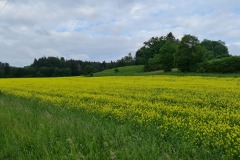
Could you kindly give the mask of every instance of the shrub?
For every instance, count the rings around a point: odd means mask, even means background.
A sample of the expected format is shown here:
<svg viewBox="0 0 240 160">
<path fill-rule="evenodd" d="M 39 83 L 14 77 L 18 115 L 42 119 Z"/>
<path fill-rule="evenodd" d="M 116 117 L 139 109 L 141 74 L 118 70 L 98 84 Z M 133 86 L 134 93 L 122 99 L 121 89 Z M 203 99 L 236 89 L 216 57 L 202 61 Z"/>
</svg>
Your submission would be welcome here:
<svg viewBox="0 0 240 160">
<path fill-rule="evenodd" d="M 118 67 L 117 69 L 116 67 L 114 70 L 115 73 L 118 73 L 119 71 Z"/>
<path fill-rule="evenodd" d="M 230 57 L 227 57 L 219 59 L 216 59 L 201 63 L 198 67 L 198 72 L 215 73 L 240 73 L 240 56 L 234 56 Z"/>
</svg>

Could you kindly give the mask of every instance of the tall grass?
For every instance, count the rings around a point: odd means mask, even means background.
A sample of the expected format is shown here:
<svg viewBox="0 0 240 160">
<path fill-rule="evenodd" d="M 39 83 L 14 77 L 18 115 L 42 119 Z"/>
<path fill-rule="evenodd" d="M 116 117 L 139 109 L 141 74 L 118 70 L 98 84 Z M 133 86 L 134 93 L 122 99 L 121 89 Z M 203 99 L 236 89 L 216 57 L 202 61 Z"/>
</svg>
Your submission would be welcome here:
<svg viewBox="0 0 240 160">
<path fill-rule="evenodd" d="M 108 159 L 221 159 L 225 157 L 217 151 L 212 150 L 208 148 L 200 148 L 194 145 L 180 141 L 177 138 L 161 139 L 157 129 L 149 127 L 148 128 L 124 121 L 119 121 L 102 117 L 99 115 L 86 113 L 79 109 L 68 109 L 55 107 L 50 104 L 28 100 L 0 93 L 0 159 L 32 159 Z"/>
</svg>

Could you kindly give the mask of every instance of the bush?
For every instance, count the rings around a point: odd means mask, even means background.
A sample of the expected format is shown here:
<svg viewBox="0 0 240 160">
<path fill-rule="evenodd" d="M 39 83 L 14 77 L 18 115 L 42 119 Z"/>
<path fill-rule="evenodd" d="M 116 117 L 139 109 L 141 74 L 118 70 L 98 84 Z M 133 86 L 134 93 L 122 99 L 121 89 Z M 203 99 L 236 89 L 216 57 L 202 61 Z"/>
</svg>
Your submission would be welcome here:
<svg viewBox="0 0 240 160">
<path fill-rule="evenodd" d="M 88 74 L 85 74 L 84 77 L 93 77 L 93 73 L 92 72 Z"/>
<path fill-rule="evenodd" d="M 117 69 L 116 67 L 114 70 L 115 73 L 118 73 L 119 71 L 118 67 Z"/>
<path fill-rule="evenodd" d="M 240 73 L 240 56 L 234 56 L 230 57 L 227 57 L 219 59 L 216 59 L 201 63 L 198 67 L 198 72 L 209 73 Z"/>
</svg>

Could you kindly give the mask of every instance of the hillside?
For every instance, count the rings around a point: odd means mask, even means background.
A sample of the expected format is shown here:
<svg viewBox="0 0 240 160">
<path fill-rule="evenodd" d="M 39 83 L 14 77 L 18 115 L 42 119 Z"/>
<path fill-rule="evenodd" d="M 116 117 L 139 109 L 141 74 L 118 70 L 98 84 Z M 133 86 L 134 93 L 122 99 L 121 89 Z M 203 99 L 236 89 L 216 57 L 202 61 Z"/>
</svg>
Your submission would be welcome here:
<svg viewBox="0 0 240 160">
<path fill-rule="evenodd" d="M 172 72 L 165 72 L 162 70 L 148 72 L 144 72 L 143 70 L 144 66 L 142 65 L 132 65 L 134 66 L 129 66 L 121 67 L 110 69 L 95 73 L 94 74 L 93 76 L 95 77 L 104 76 L 135 76 L 152 75 L 181 75 L 184 73 L 178 72 L 180 71 L 176 68 L 173 69 Z M 118 72 L 114 71 L 117 69 L 118 69 Z"/>
<path fill-rule="evenodd" d="M 143 67 L 145 66 L 141 65 L 133 65 L 135 66 L 131 66 L 119 67 L 117 68 L 118 70 L 118 72 L 115 71 L 116 68 L 111 69 L 108 69 L 100 72 L 94 73 L 94 76 L 123 76 L 138 75 L 144 74 Z"/>
<path fill-rule="evenodd" d="M 136 65 L 132 66 L 118 67 L 118 72 L 114 72 L 116 68 L 105 70 L 100 72 L 94 73 L 93 77 L 110 76 L 142 76 L 159 75 L 163 75 L 182 76 L 195 76 L 212 77 L 240 77 L 240 74 L 236 73 L 205 73 L 187 72 L 182 72 L 178 70 L 180 69 L 174 68 L 173 68 L 171 72 L 165 72 L 162 70 L 146 72 L 143 71 L 143 65 Z"/>
</svg>

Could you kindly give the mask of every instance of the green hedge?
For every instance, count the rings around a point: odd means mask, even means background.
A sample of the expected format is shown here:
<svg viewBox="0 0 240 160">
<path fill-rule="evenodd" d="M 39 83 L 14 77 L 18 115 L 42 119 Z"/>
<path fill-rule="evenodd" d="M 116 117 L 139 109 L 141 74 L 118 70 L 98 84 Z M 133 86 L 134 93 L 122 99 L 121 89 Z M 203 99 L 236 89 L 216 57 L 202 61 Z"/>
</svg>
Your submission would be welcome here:
<svg viewBox="0 0 240 160">
<path fill-rule="evenodd" d="M 219 59 L 216 59 L 201 63 L 198 67 L 198 72 L 213 73 L 240 73 L 240 56 L 234 56 L 230 57 L 227 57 Z"/>
</svg>

